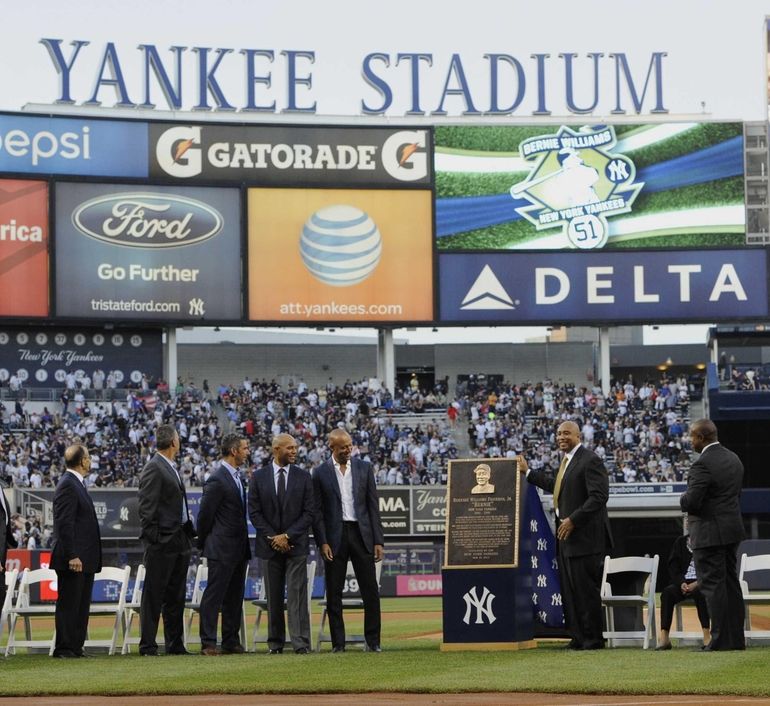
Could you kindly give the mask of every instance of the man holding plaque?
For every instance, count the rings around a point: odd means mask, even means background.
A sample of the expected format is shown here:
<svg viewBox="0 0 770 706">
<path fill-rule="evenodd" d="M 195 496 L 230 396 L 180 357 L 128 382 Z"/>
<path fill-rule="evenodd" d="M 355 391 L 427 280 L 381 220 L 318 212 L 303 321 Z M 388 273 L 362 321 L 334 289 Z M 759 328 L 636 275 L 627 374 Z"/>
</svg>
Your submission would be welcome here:
<svg viewBox="0 0 770 706">
<path fill-rule="evenodd" d="M 603 558 L 612 541 L 606 505 L 609 493 L 608 473 L 600 457 L 581 445 L 579 428 L 575 422 L 567 421 L 558 426 L 556 438 L 559 448 L 564 454 L 557 475 L 553 478 L 541 472 L 529 471 L 525 457 L 517 456 L 517 469 L 525 474 L 529 482 L 553 494 L 553 503 L 557 519 L 557 534 L 558 556 L 565 620 L 572 637 L 568 647 L 579 651 L 604 648 L 600 591 Z"/>
</svg>

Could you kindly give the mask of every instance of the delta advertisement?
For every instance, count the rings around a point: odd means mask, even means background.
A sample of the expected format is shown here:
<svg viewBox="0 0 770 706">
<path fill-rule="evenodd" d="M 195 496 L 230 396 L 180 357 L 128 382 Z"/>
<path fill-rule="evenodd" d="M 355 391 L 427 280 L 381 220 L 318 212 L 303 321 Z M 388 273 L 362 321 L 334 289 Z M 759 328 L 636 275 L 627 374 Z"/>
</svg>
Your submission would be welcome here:
<svg viewBox="0 0 770 706">
<path fill-rule="evenodd" d="M 55 307 L 57 316 L 107 320 L 203 322 L 209 320 L 238 320 L 241 316 L 241 240 L 240 196 L 237 189 L 63 183 L 56 186 L 56 248 Z"/>
<path fill-rule="evenodd" d="M 634 125 L 440 126 L 435 129 L 436 215 L 436 240 L 439 251 L 576 249 L 697 248 L 737 247 L 745 244 L 743 124 L 682 122 Z"/>
<path fill-rule="evenodd" d="M 432 195 L 429 190 L 288 189 L 248 189 L 248 220 L 249 284 L 248 318 L 253 321 L 274 322 L 369 322 L 373 323 L 431 321 L 433 317 Z"/>
<path fill-rule="evenodd" d="M 150 125 L 150 172 L 152 177 L 183 179 L 187 181 L 226 182 L 244 182 L 255 185 L 340 186 L 416 186 L 425 188 L 430 185 L 429 131 L 421 130 L 342 127 L 267 126 L 253 125 L 245 126 L 211 125 L 171 126 L 157 123 Z"/>
<path fill-rule="evenodd" d="M 49 315 L 48 206 L 48 187 L 45 182 L 39 181 L 0 179 L 0 317 L 45 317 Z"/>
<path fill-rule="evenodd" d="M 98 328 L 66 328 L 0 327 L 0 383 L 5 384 L 14 374 L 25 388 L 44 387 L 64 387 L 68 373 L 75 376 L 76 387 L 94 387 L 94 380 L 102 380 L 96 384 L 105 388 L 110 374 L 117 387 L 139 386 L 144 373 L 151 380 L 158 380 L 163 375 L 163 349 L 161 332 L 145 329 L 121 329 L 117 331 L 108 331 Z M 83 384 L 84 377 L 88 377 L 88 383 Z"/>
<path fill-rule="evenodd" d="M 440 254 L 439 262 L 440 321 L 450 323 L 584 323 L 595 326 L 599 322 L 715 322 L 768 317 L 767 251 L 758 247 L 740 250 L 640 251 L 610 251 L 563 253 L 491 253 Z"/>
</svg>

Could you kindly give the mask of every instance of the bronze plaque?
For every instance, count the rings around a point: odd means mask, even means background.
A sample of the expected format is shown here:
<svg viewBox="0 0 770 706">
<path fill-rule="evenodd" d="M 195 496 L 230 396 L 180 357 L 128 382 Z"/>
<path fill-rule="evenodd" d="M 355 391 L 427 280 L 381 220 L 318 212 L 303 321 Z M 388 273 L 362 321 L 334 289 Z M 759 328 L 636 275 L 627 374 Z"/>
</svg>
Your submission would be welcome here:
<svg viewBox="0 0 770 706">
<path fill-rule="evenodd" d="M 506 567 L 518 567 L 519 543 L 519 517 L 520 477 L 513 459 L 464 459 L 448 461 L 447 516 L 445 539 L 445 568 Z"/>
</svg>

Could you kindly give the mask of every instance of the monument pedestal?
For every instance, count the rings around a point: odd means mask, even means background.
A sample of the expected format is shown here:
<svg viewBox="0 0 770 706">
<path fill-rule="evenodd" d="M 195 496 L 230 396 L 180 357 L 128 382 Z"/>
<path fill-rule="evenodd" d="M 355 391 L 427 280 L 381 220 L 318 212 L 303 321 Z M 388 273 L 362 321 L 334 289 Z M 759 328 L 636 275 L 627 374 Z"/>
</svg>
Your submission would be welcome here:
<svg viewBox="0 0 770 706">
<path fill-rule="evenodd" d="M 531 552 L 528 535 L 521 532 L 522 512 L 521 479 L 514 462 L 508 459 L 475 459 L 449 461 L 445 563 L 442 573 L 443 595 L 443 641 L 440 650 L 515 650 L 535 647 L 533 628 Z"/>
</svg>

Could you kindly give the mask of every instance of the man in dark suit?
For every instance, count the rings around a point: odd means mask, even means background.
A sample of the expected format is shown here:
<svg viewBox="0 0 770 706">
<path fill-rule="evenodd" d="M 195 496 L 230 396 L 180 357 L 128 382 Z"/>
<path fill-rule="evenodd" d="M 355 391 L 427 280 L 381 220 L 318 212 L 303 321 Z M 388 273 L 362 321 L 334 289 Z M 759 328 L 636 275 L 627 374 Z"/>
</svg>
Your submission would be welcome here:
<svg viewBox="0 0 770 706">
<path fill-rule="evenodd" d="M 319 516 L 314 528 L 317 543 L 325 562 L 327 610 L 334 653 L 345 651 L 345 632 L 342 598 L 348 560 L 352 562 L 364 606 L 364 632 L 368 651 L 380 652 L 381 623 L 379 589 L 376 578 L 375 563 L 382 560 L 384 552 L 384 538 L 374 477 L 370 464 L 359 459 L 351 460 L 352 438 L 342 429 L 335 429 L 329 434 L 328 442 L 333 456 L 313 471 L 313 483 Z"/>
<path fill-rule="evenodd" d="M 183 617 L 186 589 L 186 580 L 191 554 L 191 539 L 195 533 L 189 513 L 184 485 L 174 462 L 180 448 L 179 436 L 172 424 L 159 425 L 156 434 L 156 454 L 145 466 L 140 476 L 138 496 L 141 536 L 144 546 L 144 562 L 146 573 L 140 609 L 141 636 L 138 652 L 144 656 L 158 656 L 158 648 L 156 640 L 159 618 L 163 614 L 165 649 L 166 654 L 189 654 L 184 646 L 183 631 Z"/>
<path fill-rule="evenodd" d="M 62 659 L 84 657 L 83 646 L 86 638 L 94 576 L 102 567 L 101 539 L 98 522 L 92 501 L 84 485 L 84 479 L 90 472 L 91 463 L 89 453 L 85 446 L 77 444 L 68 447 L 65 452 L 66 470 L 59 480 L 53 499 L 53 541 L 50 566 L 56 571 L 58 588 L 55 615 L 56 636 L 53 657 Z"/>
<path fill-rule="evenodd" d="M 4 575 L 8 548 L 17 548 L 17 543 L 13 533 L 13 529 L 11 519 L 11 510 L 6 497 L 2 486 L 0 484 L 0 609 L 3 606 L 7 592 Z"/>
<path fill-rule="evenodd" d="M 703 633 L 704 645 L 710 643 L 709 618 L 708 608 L 705 597 L 701 591 L 691 547 L 689 535 L 682 535 L 676 538 L 668 559 L 668 569 L 671 583 L 664 588 L 660 596 L 661 608 L 661 633 L 656 651 L 672 649 L 669 634 L 673 618 L 674 608 L 677 604 L 690 599 L 694 601 Z"/>
<path fill-rule="evenodd" d="M 558 427 L 556 438 L 558 446 L 564 454 L 557 475 L 553 478 L 541 472 L 529 471 L 527 463 L 523 456 L 516 457 L 519 471 L 526 474 L 529 482 L 554 495 L 553 500 L 557 518 L 558 562 L 565 621 L 572 638 L 568 645 L 569 649 L 584 650 L 600 649 L 604 647 L 602 632 L 601 580 L 603 569 L 603 558 L 612 542 L 606 505 L 609 493 L 608 473 L 600 457 L 581 445 L 579 427 L 573 421 L 566 421 Z"/>
<path fill-rule="evenodd" d="M 308 654 L 310 646 L 310 622 L 308 606 L 306 558 L 309 552 L 309 532 L 314 516 L 314 502 L 312 480 L 308 472 L 294 465 L 297 452 L 297 442 L 289 434 L 278 434 L 272 442 L 273 459 L 270 463 L 254 472 L 249 485 L 249 514 L 256 531 L 255 554 L 262 559 L 268 606 L 268 646 L 270 654 L 281 654 L 285 645 L 284 588 L 287 596 L 286 607 L 292 646 L 296 654 Z"/>
<path fill-rule="evenodd" d="M 248 441 L 238 434 L 226 434 L 221 443 L 222 461 L 209 477 L 204 487 L 198 514 L 198 544 L 208 564 L 208 580 L 200 605 L 200 634 L 202 655 L 213 656 L 220 654 L 242 654 L 245 650 L 239 639 L 246 571 L 251 554 L 248 539 L 246 491 L 238 470 L 249 456 Z M 217 623 L 220 609 L 222 613 L 222 650 L 217 649 Z"/>
<path fill-rule="evenodd" d="M 690 467 L 687 490 L 680 498 L 681 509 L 688 513 L 688 523 L 695 564 L 702 592 L 706 598 L 711 619 L 711 643 L 702 648 L 707 651 L 738 650 L 745 649 L 744 623 L 745 611 L 737 570 L 737 553 L 740 541 L 745 537 L 740 505 L 740 496 L 744 468 L 738 456 L 718 443 L 716 426 L 710 420 L 700 419 L 693 423 L 690 433 L 692 449 L 701 456 Z"/>
</svg>

